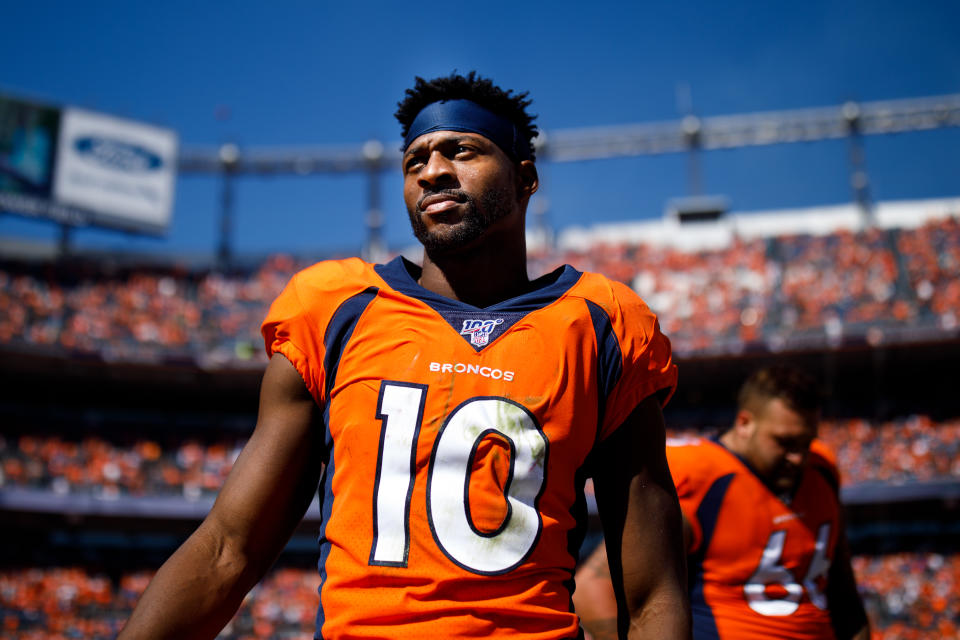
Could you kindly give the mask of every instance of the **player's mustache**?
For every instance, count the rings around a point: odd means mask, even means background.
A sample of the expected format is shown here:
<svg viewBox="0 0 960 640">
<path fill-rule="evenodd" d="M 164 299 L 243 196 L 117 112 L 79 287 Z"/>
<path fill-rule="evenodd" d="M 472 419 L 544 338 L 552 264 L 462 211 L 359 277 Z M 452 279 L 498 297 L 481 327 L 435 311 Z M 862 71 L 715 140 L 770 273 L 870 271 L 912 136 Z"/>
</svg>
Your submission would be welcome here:
<svg viewBox="0 0 960 640">
<path fill-rule="evenodd" d="M 425 191 L 419 199 L 416 206 L 419 211 L 422 211 L 422 204 L 426 198 L 440 195 L 441 196 L 448 196 L 460 202 L 467 202 L 472 200 L 471 196 L 462 190 L 456 189 L 445 188 L 435 190 Z"/>
</svg>

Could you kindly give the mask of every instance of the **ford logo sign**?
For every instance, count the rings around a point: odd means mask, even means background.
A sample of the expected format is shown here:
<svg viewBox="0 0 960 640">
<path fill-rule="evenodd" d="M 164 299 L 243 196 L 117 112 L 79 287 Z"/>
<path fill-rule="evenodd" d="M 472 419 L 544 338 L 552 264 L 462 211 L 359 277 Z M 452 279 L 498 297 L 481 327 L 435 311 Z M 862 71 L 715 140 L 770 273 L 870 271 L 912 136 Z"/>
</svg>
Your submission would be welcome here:
<svg viewBox="0 0 960 640">
<path fill-rule="evenodd" d="M 159 155 L 141 146 L 107 138 L 87 136 L 76 139 L 74 143 L 75 150 L 84 158 L 108 168 L 128 172 L 142 172 L 156 170 L 162 166 L 163 160 Z"/>
</svg>

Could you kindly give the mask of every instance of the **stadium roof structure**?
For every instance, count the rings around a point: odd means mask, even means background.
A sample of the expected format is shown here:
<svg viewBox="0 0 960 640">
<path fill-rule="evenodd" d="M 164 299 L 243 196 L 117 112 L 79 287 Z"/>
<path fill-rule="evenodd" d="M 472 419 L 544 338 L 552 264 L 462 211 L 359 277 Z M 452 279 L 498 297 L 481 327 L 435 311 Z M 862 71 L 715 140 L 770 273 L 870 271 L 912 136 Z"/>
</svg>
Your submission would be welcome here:
<svg viewBox="0 0 960 640">
<path fill-rule="evenodd" d="M 534 140 L 539 160 L 554 162 L 575 162 L 598 159 L 690 152 L 690 182 L 693 193 L 699 193 L 699 167 L 695 152 L 713 150 L 847 138 L 851 141 L 851 173 L 860 215 L 868 225 L 874 222 L 863 158 L 862 137 L 960 126 L 960 93 L 937 96 L 866 102 L 848 102 L 834 106 L 707 117 L 688 115 L 679 120 L 544 131 Z M 221 174 L 224 178 L 221 205 L 218 259 L 224 265 L 231 261 L 230 235 L 232 227 L 232 177 L 246 175 L 310 175 L 336 173 L 366 173 L 369 177 L 367 212 L 367 240 L 364 254 L 371 259 L 381 259 L 387 252 L 382 240 L 383 214 L 381 208 L 380 173 L 399 164 L 400 151 L 374 139 L 361 144 L 333 146 L 250 147 L 242 149 L 231 143 L 220 146 L 182 146 L 177 167 L 181 174 Z M 545 226 L 541 216 L 537 226 Z"/>
<path fill-rule="evenodd" d="M 554 162 L 570 162 L 617 157 L 668 154 L 698 149 L 711 150 L 845 138 L 852 135 L 889 134 L 960 126 L 960 93 L 928 97 L 855 103 L 851 102 L 833 106 L 699 118 L 691 115 L 672 121 L 565 129 L 542 132 L 535 142 L 539 159 Z M 207 174 L 228 171 L 234 174 L 278 174 L 305 175 L 323 173 L 358 172 L 391 168 L 399 162 L 400 152 L 373 140 L 357 145 L 323 146 L 255 147 L 240 149 L 234 145 L 182 147 L 178 163 L 179 172 L 187 174 Z"/>
</svg>

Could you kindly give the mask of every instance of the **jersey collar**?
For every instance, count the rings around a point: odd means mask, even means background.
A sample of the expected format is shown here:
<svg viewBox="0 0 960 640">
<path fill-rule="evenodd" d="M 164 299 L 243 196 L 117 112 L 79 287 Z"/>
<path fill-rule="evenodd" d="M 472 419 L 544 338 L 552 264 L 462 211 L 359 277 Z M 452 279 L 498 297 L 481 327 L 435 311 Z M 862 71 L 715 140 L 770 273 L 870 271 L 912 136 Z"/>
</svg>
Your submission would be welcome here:
<svg viewBox="0 0 960 640">
<path fill-rule="evenodd" d="M 420 267 L 402 256 L 398 257 L 385 264 L 375 265 L 376 272 L 395 290 L 406 295 L 419 299 L 441 313 L 452 310 L 460 311 L 509 312 L 529 312 L 543 307 L 557 300 L 573 286 L 583 274 L 569 265 L 564 265 L 545 275 L 531 282 L 531 290 L 518 296 L 481 308 L 437 294 L 416 283 L 421 273 Z"/>
</svg>

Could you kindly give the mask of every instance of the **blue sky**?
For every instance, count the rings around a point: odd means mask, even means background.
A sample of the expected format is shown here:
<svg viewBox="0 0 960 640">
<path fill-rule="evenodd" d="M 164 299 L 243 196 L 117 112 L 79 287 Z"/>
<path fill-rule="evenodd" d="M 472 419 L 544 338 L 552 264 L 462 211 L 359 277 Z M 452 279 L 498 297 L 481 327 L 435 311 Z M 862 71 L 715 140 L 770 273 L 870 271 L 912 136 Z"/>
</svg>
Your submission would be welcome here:
<svg viewBox="0 0 960 640">
<path fill-rule="evenodd" d="M 960 3 L 875 1 L 782 3 L 525 2 L 441 3 L 357 2 L 174 2 L 136 3 L 114 1 L 6 3 L 0 50 L 0 91 L 59 104 L 71 104 L 175 129 L 182 145 L 211 145 L 233 140 L 243 147 L 359 143 L 372 138 L 398 145 L 400 133 L 391 113 L 416 74 L 427 77 L 475 69 L 509 89 L 529 90 L 544 130 L 677 119 L 677 86 L 689 85 L 696 114 L 707 116 L 960 92 Z M 245 178 L 238 181 L 233 246 L 238 253 L 358 251 L 364 239 L 365 180 L 362 176 Z M 704 191 L 727 196 L 736 211 L 843 203 L 851 199 L 845 142 L 837 141 L 705 153 L 701 156 Z M 660 216 L 668 198 L 688 194 L 686 156 L 676 155 L 567 164 L 541 163 L 541 199 L 555 228 Z M 867 138 L 866 161 L 875 200 L 960 196 L 960 129 Z M 214 177 L 188 176 L 178 180 L 173 222 L 164 238 L 137 238 L 113 232 L 78 230 L 73 237 L 77 247 L 133 248 L 160 253 L 206 253 L 216 248 L 219 183 Z M 411 243 L 397 172 L 383 181 L 387 241 L 394 247 Z M 59 231 L 50 223 L 1 215 L 0 238 L 52 241 Z M 214 116 L 226 106 L 231 116 L 224 121 Z"/>
</svg>

